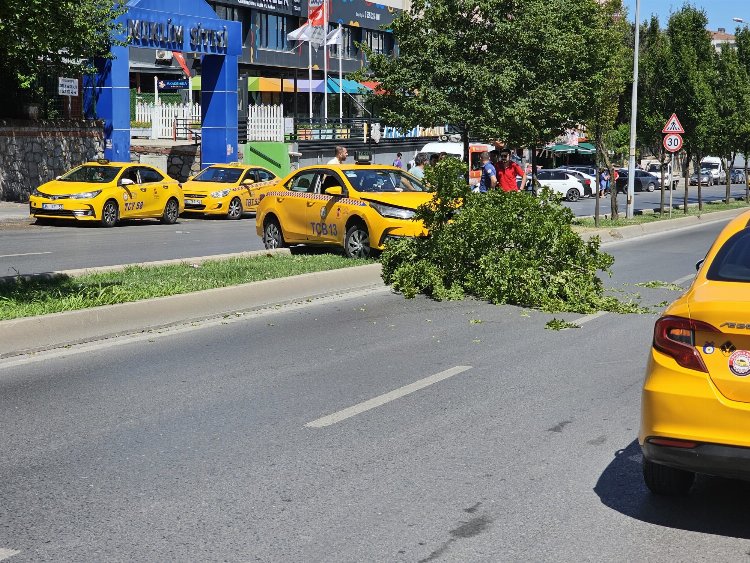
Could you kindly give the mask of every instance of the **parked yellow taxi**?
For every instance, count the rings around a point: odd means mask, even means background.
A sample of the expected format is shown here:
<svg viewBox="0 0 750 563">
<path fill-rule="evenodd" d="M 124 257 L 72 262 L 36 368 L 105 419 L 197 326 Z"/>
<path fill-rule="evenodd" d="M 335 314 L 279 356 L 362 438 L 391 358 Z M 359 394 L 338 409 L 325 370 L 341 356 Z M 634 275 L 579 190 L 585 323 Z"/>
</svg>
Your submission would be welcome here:
<svg viewBox="0 0 750 563">
<path fill-rule="evenodd" d="M 704 260 L 698 263 L 698 272 L 690 288 L 668 308 L 656 322 L 642 395 L 642 407 L 639 440 L 643 453 L 643 474 L 646 485 L 654 493 L 671 495 L 687 493 L 693 484 L 696 473 L 750 480 L 750 334 L 750 212 L 746 212 L 731 221 L 718 236 Z"/>
<path fill-rule="evenodd" d="M 194 177 L 190 178 L 184 185 L 185 201 L 185 213 L 193 214 L 220 215 L 232 220 L 240 219 L 244 213 L 255 212 L 263 189 L 271 186 L 278 182 L 276 175 L 263 167 L 237 163 L 217 164 L 207 167 Z"/>
<path fill-rule="evenodd" d="M 106 227 L 113 227 L 121 219 L 160 218 L 164 223 L 171 224 L 175 223 L 184 206 L 182 189 L 179 183 L 157 168 L 143 164 L 116 162 L 101 159 L 74 168 L 65 174 L 38 187 L 30 194 L 30 215 L 39 222 L 49 219 L 68 219 L 78 221 L 95 221 Z"/>
<path fill-rule="evenodd" d="M 266 248 L 275 248 L 293 244 L 328 245 L 342 247 L 348 257 L 367 257 L 374 251 L 382 250 L 389 238 L 418 236 L 427 234 L 423 224 L 413 220 L 417 207 L 431 200 L 433 194 L 426 192 L 420 180 L 398 168 L 391 166 L 361 164 L 308 166 L 292 173 L 271 190 L 265 193 L 259 204 L 256 216 L 256 233 L 262 237 Z"/>
</svg>

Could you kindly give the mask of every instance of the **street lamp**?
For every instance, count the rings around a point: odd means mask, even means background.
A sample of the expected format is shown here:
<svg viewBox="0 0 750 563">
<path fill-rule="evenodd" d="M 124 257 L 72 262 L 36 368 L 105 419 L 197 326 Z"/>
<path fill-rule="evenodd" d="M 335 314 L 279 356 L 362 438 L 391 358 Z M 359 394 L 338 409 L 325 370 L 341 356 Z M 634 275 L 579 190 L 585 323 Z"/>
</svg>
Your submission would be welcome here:
<svg viewBox="0 0 750 563">
<path fill-rule="evenodd" d="M 634 65 L 631 104 L 630 140 L 629 153 L 627 195 L 627 200 L 626 217 L 629 219 L 634 217 L 634 179 L 635 173 L 636 139 L 637 103 L 638 77 L 639 55 L 639 36 L 640 0 L 636 0 L 635 17 Z"/>
</svg>

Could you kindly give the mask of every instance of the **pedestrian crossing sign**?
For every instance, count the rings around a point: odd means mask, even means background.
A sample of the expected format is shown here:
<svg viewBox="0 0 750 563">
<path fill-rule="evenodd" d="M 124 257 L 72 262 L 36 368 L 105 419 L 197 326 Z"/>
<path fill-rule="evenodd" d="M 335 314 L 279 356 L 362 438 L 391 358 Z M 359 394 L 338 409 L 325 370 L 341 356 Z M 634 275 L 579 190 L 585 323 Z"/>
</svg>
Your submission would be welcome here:
<svg viewBox="0 0 750 563">
<path fill-rule="evenodd" d="M 672 133 L 682 134 L 685 132 L 677 116 L 674 112 L 667 122 L 661 133 L 667 134 Z"/>
</svg>

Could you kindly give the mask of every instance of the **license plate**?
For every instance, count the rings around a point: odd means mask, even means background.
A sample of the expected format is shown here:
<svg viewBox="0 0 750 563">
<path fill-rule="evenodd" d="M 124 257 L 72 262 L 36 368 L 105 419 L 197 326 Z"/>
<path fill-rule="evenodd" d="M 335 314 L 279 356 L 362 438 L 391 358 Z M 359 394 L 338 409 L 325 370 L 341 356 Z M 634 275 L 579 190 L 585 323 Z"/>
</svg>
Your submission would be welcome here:
<svg viewBox="0 0 750 563">
<path fill-rule="evenodd" d="M 42 209 L 47 210 L 59 210 L 63 209 L 63 205 L 61 204 L 55 204 L 43 203 L 42 205 Z"/>
<path fill-rule="evenodd" d="M 185 202 L 185 204 L 190 205 L 200 205 L 200 200 L 194 199 L 186 199 Z"/>
</svg>

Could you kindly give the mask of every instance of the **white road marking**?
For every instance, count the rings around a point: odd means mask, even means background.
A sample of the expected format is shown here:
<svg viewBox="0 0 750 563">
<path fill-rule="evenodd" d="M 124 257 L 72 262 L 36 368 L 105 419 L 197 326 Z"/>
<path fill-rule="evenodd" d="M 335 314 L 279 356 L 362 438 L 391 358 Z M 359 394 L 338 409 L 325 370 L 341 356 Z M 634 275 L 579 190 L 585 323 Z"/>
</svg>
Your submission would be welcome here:
<svg viewBox="0 0 750 563">
<path fill-rule="evenodd" d="M 20 551 L 12 550 L 8 549 L 0 548 L 0 561 L 7 559 L 11 557 L 20 553 Z"/>
<path fill-rule="evenodd" d="M 0 255 L 0 258 L 15 257 L 27 256 L 40 255 L 52 254 L 51 250 L 50 251 L 42 252 L 22 253 L 16 254 Z"/>
<path fill-rule="evenodd" d="M 683 277 L 676 280 L 671 283 L 675 285 L 680 285 L 685 282 L 691 280 L 695 277 L 696 274 L 690 274 L 688 275 Z"/>
<path fill-rule="evenodd" d="M 593 320 L 603 316 L 607 314 L 607 311 L 601 311 L 585 316 L 575 320 L 571 321 L 572 322 L 579 326 Z M 567 330 L 569 329 L 564 329 Z"/>
<path fill-rule="evenodd" d="M 457 366 L 438 373 L 371 399 L 329 415 L 325 416 L 305 424 L 306 427 L 315 428 L 319 428 L 326 427 L 382 405 L 400 398 L 441 381 L 471 369 L 471 366 Z"/>
</svg>

